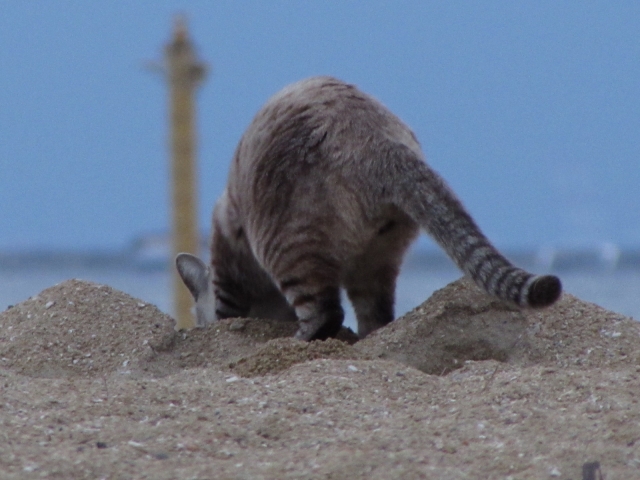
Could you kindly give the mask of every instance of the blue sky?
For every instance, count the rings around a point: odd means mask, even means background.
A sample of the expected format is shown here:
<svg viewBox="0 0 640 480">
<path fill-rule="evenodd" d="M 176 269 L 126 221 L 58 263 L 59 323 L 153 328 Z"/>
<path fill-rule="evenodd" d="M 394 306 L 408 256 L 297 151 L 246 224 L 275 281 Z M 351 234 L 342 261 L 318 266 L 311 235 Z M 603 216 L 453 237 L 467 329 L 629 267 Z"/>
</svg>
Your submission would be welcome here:
<svg viewBox="0 0 640 480">
<path fill-rule="evenodd" d="M 239 1 L 193 2 L 165 1 L 105 2 L 65 1 L 33 2 L 3 1 L 0 25 L 0 250 L 51 249 L 82 250 L 123 248 L 137 235 L 167 230 L 169 205 L 166 86 L 162 78 L 145 69 L 145 62 L 160 59 L 176 13 L 184 12 L 200 56 L 213 70 L 198 95 L 199 161 L 199 216 L 202 230 L 208 230 L 212 206 L 223 187 L 231 154 L 244 129 L 267 98 L 288 83 L 316 74 L 330 74 L 354 83 L 381 100 L 414 129 L 431 164 L 446 178 L 492 240 L 504 247 L 567 246 L 613 242 L 631 247 L 640 245 L 640 1 L 481 1 Z"/>
</svg>

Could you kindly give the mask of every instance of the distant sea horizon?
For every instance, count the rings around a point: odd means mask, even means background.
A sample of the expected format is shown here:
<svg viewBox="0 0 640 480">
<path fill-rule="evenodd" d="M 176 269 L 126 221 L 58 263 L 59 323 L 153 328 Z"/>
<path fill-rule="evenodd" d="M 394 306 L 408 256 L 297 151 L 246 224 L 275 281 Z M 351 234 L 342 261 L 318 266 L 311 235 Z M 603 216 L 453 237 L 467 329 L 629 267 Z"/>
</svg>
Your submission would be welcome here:
<svg viewBox="0 0 640 480">
<path fill-rule="evenodd" d="M 161 270 L 171 264 L 171 250 L 169 237 L 163 233 L 140 236 L 135 239 L 126 248 L 112 249 L 50 249 L 44 248 L 22 249 L 0 249 L 0 269 L 37 268 L 54 268 L 70 266 L 147 269 Z M 600 244 L 576 246 L 553 246 L 547 245 L 534 248 L 526 247 L 501 248 L 500 250 L 516 265 L 533 270 L 539 269 L 560 271 L 575 270 L 597 270 L 640 269 L 640 246 L 619 246 L 610 242 L 604 242 Z M 434 268 L 456 268 L 452 262 L 441 249 L 431 245 L 417 243 L 408 253 L 405 264 L 425 263 Z M 200 242 L 200 250 L 202 258 L 208 257 L 208 236 L 202 235 Z"/>
<path fill-rule="evenodd" d="M 34 251 L 12 252 L 0 252 L 0 311 L 27 299 L 45 289 L 68 279 L 78 278 L 112 286 L 146 302 L 154 304 L 165 313 L 172 314 L 171 265 L 166 245 L 158 244 L 151 248 L 138 247 L 111 252 Z M 605 244 L 601 247 L 566 249 L 514 249 L 505 251 L 505 255 L 517 265 L 536 273 L 554 273 L 562 279 L 564 291 L 602 307 L 640 320 L 640 248 L 624 249 Z M 429 248 L 415 248 L 408 255 L 398 280 L 396 292 L 396 318 L 420 305 L 436 290 L 461 277 L 461 273 L 442 251 Z M 354 314 L 345 299 L 345 325 L 355 328 Z"/>
</svg>

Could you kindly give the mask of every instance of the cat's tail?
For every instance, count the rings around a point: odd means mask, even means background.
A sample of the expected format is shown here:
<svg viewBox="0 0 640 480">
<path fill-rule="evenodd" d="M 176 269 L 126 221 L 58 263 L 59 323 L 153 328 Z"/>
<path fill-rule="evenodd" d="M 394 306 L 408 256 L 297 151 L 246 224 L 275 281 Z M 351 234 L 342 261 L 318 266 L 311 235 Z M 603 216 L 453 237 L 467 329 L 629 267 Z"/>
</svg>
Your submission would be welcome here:
<svg viewBox="0 0 640 480">
<path fill-rule="evenodd" d="M 438 174 L 429 168 L 423 161 L 407 148 L 400 148 L 396 146 L 387 158 L 386 178 L 392 180 L 387 185 L 391 193 L 394 203 L 418 223 L 446 252 L 463 272 L 467 274 L 485 291 L 506 302 L 522 307 L 541 308 L 552 304 L 560 297 L 562 290 L 560 278 L 550 275 L 541 276 L 532 274 L 511 264 L 490 242 L 481 231 L 462 204 Z"/>
</svg>

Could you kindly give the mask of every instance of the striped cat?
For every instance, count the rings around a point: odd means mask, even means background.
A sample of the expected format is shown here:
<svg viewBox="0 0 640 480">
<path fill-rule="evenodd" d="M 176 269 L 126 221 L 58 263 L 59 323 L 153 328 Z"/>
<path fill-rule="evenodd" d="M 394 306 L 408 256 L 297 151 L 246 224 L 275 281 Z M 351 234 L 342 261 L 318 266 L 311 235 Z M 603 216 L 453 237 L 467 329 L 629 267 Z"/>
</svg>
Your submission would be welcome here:
<svg viewBox="0 0 640 480">
<path fill-rule="evenodd" d="M 489 294 L 518 307 L 544 307 L 556 302 L 562 291 L 560 280 L 554 276 L 536 276 L 513 266 L 486 238 L 443 179 L 427 165 L 418 142 L 412 131 L 384 106 L 355 87 L 330 77 L 315 77 L 290 85 L 278 93 L 259 111 L 239 143 L 232 162 L 227 187 L 214 209 L 210 267 L 191 254 L 180 254 L 176 259 L 177 269 L 196 300 L 197 323 L 201 326 L 226 317 L 298 318 L 297 339 L 322 339 L 336 335 L 344 320 L 339 291 L 344 288 L 354 308 L 361 338 L 394 320 L 395 285 L 403 255 L 421 228 L 433 237 L 461 269 Z"/>
</svg>

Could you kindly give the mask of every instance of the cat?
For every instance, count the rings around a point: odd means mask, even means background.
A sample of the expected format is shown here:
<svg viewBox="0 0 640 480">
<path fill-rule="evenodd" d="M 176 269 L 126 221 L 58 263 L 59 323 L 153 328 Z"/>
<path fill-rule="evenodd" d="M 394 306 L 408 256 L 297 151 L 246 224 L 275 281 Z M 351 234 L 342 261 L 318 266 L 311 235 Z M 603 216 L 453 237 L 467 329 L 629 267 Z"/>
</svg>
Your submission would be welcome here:
<svg viewBox="0 0 640 480">
<path fill-rule="evenodd" d="M 537 276 L 515 267 L 491 244 L 441 177 L 428 166 L 414 133 L 381 103 L 353 86 L 331 77 L 314 77 L 286 86 L 261 108 L 239 142 L 230 169 L 227 186 L 214 208 L 210 267 L 192 254 L 179 254 L 176 259 L 177 270 L 196 301 L 197 325 L 203 326 L 218 319 L 245 316 L 298 319 L 296 338 L 304 340 L 323 339 L 337 335 L 344 318 L 339 292 L 343 287 L 355 310 L 360 339 L 394 319 L 395 284 L 405 252 L 421 228 L 429 233 L 463 271 L 488 293 L 513 306 L 538 308 L 553 304 L 561 296 L 562 284 L 556 276 Z"/>
</svg>

